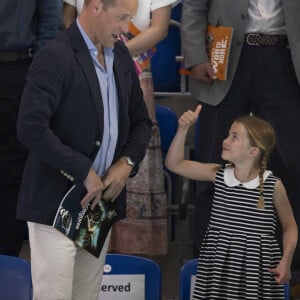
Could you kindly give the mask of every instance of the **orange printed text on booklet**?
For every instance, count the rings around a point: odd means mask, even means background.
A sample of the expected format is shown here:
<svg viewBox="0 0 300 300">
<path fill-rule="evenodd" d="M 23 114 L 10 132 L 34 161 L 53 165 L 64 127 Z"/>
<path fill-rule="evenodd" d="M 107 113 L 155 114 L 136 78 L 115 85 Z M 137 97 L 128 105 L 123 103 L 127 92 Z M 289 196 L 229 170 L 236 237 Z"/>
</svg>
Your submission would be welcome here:
<svg viewBox="0 0 300 300">
<path fill-rule="evenodd" d="M 133 57 L 134 62 L 135 66 L 136 72 L 138 75 L 142 72 L 147 68 L 149 67 L 150 63 L 150 61 L 152 57 L 156 51 L 156 48 L 153 47 L 138 55 Z M 131 22 L 129 22 L 129 29 L 128 33 L 122 34 L 119 38 L 125 42 L 126 42 L 132 38 L 140 33 L 140 30 Z"/>
<path fill-rule="evenodd" d="M 208 25 L 207 32 L 207 50 L 211 65 L 218 80 L 223 80 L 224 82 L 227 78 L 227 73 L 231 44 L 233 32 L 233 28 L 226 26 L 218 26 Z M 180 69 L 180 74 L 191 75 L 191 71 L 186 69 L 185 69 L 183 65 Z"/>
</svg>

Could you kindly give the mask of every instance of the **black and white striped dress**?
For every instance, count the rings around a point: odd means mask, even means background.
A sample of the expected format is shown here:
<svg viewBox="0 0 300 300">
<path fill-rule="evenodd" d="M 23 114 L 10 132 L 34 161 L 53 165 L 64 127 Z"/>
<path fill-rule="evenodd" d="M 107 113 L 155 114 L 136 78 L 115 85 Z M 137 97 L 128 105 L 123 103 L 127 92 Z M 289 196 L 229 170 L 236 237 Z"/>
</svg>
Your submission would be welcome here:
<svg viewBox="0 0 300 300">
<path fill-rule="evenodd" d="M 218 171 L 216 176 L 214 197 L 210 221 L 200 253 L 195 286 L 192 299 L 222 299 L 235 300 L 284 299 L 284 286 L 277 284 L 268 269 L 276 267 L 281 257 L 281 252 L 278 244 L 274 236 L 276 227 L 277 217 L 273 202 L 274 185 L 278 179 L 269 170 L 264 173 L 264 197 L 265 205 L 264 209 L 258 209 L 257 205 L 259 197 L 259 181 L 258 177 L 246 183 L 241 183 L 234 177 L 233 168 L 225 168 Z"/>
</svg>

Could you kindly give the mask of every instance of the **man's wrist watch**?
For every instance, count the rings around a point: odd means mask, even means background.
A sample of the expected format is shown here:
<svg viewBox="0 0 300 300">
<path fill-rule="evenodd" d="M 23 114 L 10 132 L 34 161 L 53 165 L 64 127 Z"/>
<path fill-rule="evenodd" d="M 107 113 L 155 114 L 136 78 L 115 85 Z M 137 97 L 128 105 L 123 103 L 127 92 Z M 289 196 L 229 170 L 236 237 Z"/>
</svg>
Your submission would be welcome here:
<svg viewBox="0 0 300 300">
<path fill-rule="evenodd" d="M 135 162 L 128 156 L 123 156 L 120 158 L 124 158 L 122 159 L 126 160 L 127 164 L 133 167 L 135 166 Z"/>
</svg>

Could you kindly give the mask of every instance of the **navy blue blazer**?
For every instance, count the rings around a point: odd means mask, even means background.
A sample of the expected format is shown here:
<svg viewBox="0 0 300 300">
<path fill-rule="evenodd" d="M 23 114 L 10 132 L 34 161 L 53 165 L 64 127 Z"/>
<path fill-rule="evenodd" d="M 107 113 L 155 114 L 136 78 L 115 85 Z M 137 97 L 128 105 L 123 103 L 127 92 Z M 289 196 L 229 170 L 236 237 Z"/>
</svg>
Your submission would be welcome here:
<svg viewBox="0 0 300 300">
<path fill-rule="evenodd" d="M 20 140 L 29 150 L 29 154 L 25 167 L 22 180 L 17 211 L 17 218 L 29 221 L 50 225 L 53 221 L 61 199 L 72 184 L 82 184 L 86 177 L 101 144 L 103 133 L 103 107 L 100 88 L 92 59 L 76 23 L 73 23 L 71 27 L 45 46 L 34 58 L 29 71 L 26 84 L 21 101 L 17 125 L 18 136 Z M 131 57 L 125 45 L 121 42 L 116 42 L 114 49 L 114 72 L 119 100 L 119 133 L 114 161 L 123 155 L 130 156 L 138 165 L 143 158 L 150 136 L 151 124 Z M 119 218 L 125 216 L 125 192 L 124 190 L 115 202 Z"/>
</svg>

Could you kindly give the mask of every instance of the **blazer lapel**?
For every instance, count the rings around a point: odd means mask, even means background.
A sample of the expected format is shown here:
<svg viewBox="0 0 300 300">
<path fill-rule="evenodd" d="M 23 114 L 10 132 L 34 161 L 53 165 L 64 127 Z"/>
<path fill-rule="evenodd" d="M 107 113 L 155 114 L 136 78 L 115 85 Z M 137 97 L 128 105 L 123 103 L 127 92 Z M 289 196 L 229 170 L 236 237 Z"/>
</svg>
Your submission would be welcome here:
<svg viewBox="0 0 300 300">
<path fill-rule="evenodd" d="M 91 92 L 92 98 L 97 116 L 100 128 L 103 128 L 103 116 L 104 112 L 102 98 L 99 83 L 95 69 L 88 49 L 85 43 L 75 21 L 70 28 L 71 40 L 72 45 L 75 52 L 75 56 L 80 66 L 86 77 L 87 84 L 89 87 Z"/>
<path fill-rule="evenodd" d="M 101 93 L 97 76 L 94 65 L 93 64 L 89 53 L 87 52 L 76 53 L 76 57 L 87 79 L 87 83 L 91 91 L 93 101 L 97 115 L 99 123 L 99 125 L 101 120 L 103 123 L 103 118 L 99 116 L 103 116 L 104 111 L 103 110 L 103 105 Z M 103 128 L 103 126 L 100 127 Z"/>
</svg>

